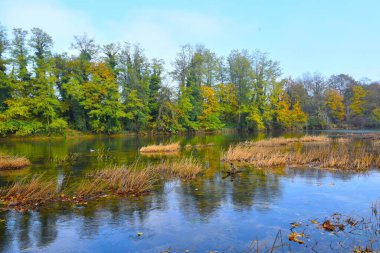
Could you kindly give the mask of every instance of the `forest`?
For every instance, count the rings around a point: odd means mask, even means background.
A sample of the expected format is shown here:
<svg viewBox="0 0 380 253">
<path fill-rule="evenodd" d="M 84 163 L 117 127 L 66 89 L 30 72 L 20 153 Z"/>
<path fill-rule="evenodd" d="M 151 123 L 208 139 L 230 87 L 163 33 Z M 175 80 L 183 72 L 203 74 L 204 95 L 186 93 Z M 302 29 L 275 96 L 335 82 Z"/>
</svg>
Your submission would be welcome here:
<svg viewBox="0 0 380 253">
<path fill-rule="evenodd" d="M 64 134 L 69 130 L 91 133 L 143 132 L 168 133 L 210 131 L 229 128 L 247 131 L 258 131 L 280 129 L 380 128 L 380 83 L 367 80 L 356 80 L 347 74 L 339 74 L 326 77 L 319 73 L 306 73 L 299 77 L 285 77 L 279 62 L 271 59 L 267 53 L 257 50 L 232 50 L 228 56 L 219 56 L 202 45 L 185 45 L 181 47 L 169 70 L 164 69 L 166 65 L 162 59 L 148 59 L 144 53 L 144 49 L 138 44 L 118 43 L 99 45 L 91 38 L 86 35 L 74 36 L 70 50 L 75 50 L 75 54 L 53 52 L 53 38 L 41 29 L 34 28 L 29 31 L 19 28 L 10 29 L 0 25 L 0 136 L 59 135 Z"/>
</svg>

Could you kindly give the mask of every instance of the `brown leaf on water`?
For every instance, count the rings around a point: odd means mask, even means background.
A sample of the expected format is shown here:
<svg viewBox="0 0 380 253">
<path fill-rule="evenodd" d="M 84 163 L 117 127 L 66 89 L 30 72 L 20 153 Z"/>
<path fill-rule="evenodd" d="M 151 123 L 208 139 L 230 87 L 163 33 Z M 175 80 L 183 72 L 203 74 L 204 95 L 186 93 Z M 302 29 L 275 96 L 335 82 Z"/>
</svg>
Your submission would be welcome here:
<svg viewBox="0 0 380 253">
<path fill-rule="evenodd" d="M 370 248 L 367 247 L 363 248 L 362 249 L 359 245 L 359 247 L 354 249 L 353 252 L 356 253 L 374 253 L 374 251 Z"/>
<path fill-rule="evenodd" d="M 319 224 L 320 223 L 316 220 L 310 220 L 311 223 L 315 224 Z"/>
<path fill-rule="evenodd" d="M 335 230 L 335 226 L 332 224 L 330 220 L 327 220 L 322 223 L 322 228 L 327 231 L 333 231 Z"/>
<path fill-rule="evenodd" d="M 293 229 L 294 228 L 301 226 L 303 224 L 294 222 L 292 223 L 290 223 Z"/>
<path fill-rule="evenodd" d="M 298 242 L 296 243 L 302 244 L 305 242 L 297 238 L 300 237 L 304 237 L 304 233 L 300 233 L 300 234 L 296 232 L 292 232 L 288 237 L 289 241 Z"/>
</svg>

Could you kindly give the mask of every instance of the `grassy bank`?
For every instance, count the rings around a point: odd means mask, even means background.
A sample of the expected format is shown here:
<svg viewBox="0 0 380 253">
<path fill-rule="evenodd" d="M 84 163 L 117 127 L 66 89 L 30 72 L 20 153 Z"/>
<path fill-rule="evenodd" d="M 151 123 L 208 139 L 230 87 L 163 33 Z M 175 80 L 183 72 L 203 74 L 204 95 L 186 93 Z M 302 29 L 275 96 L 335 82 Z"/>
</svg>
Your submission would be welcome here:
<svg viewBox="0 0 380 253">
<path fill-rule="evenodd" d="M 224 155 L 223 160 L 231 162 L 238 162 L 261 167 L 290 166 L 310 166 L 331 169 L 354 170 L 363 170 L 380 167 L 380 158 L 378 149 L 364 145 L 356 145 L 348 139 L 338 139 L 332 140 L 322 136 L 316 137 L 307 136 L 300 138 L 276 138 L 255 142 L 246 142 L 240 143 L 234 146 L 230 146 Z"/>
<path fill-rule="evenodd" d="M 72 129 L 66 129 L 63 133 L 45 134 L 37 134 L 21 136 L 17 135 L 5 135 L 0 136 L 0 140 L 2 139 L 19 140 L 33 140 L 56 139 L 88 139 L 100 137 L 105 137 L 116 138 L 130 136 L 175 136 L 198 135 L 230 133 L 234 133 L 238 132 L 238 129 L 230 128 L 224 128 L 226 129 L 212 130 L 206 131 L 202 130 L 194 131 L 183 131 L 172 133 L 151 130 L 147 130 L 135 132 L 131 131 L 123 131 L 112 133 L 106 133 L 84 132 Z"/>
</svg>

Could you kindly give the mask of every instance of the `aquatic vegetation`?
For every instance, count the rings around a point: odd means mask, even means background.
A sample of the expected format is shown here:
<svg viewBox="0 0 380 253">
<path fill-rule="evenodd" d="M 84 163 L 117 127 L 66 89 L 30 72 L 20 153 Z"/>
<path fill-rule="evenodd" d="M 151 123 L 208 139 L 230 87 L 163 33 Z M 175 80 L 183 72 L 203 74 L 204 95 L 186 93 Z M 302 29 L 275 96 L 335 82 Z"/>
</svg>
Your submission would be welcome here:
<svg viewBox="0 0 380 253">
<path fill-rule="evenodd" d="M 329 142 L 330 139 L 327 136 L 323 135 L 315 136 L 309 135 L 308 135 L 298 138 L 286 138 L 282 137 L 267 139 L 265 139 L 257 141 L 248 141 L 241 144 L 245 146 L 264 147 L 270 147 L 283 146 L 296 143 L 312 143 L 310 142 L 317 143 L 322 143 Z"/>
<path fill-rule="evenodd" d="M 193 179 L 202 171 L 202 167 L 201 163 L 192 157 L 187 157 L 189 158 L 181 158 L 180 160 L 170 161 L 169 160 L 163 161 L 157 164 L 151 165 L 148 169 L 158 172 L 161 175 L 163 175 L 167 177 L 176 177 L 182 179 Z"/>
<path fill-rule="evenodd" d="M 140 195 L 148 192 L 153 189 L 153 187 L 157 180 L 155 175 L 147 169 L 140 169 L 136 164 L 131 166 L 115 166 L 104 169 L 98 171 L 93 174 L 94 179 L 100 181 L 100 184 L 104 184 L 104 188 L 113 193 L 119 195 Z"/>
<path fill-rule="evenodd" d="M 185 145 L 185 148 L 188 149 L 194 148 L 198 149 L 210 147 L 215 146 L 215 144 L 213 143 L 207 143 L 205 144 L 197 144 L 193 145 L 189 144 Z"/>
<path fill-rule="evenodd" d="M 110 150 L 103 147 L 104 148 L 100 148 L 95 151 L 97 158 L 98 161 L 106 161 L 111 159 L 112 157 L 109 152 Z"/>
<path fill-rule="evenodd" d="M 91 178 L 86 178 L 80 182 L 76 189 L 74 189 L 74 200 L 77 199 L 81 200 L 84 199 L 88 199 L 96 197 L 104 194 L 106 190 L 106 185 L 101 179 L 97 178 L 93 178 L 89 177 Z M 62 195 L 62 198 L 64 198 L 68 195 L 63 194 L 65 195 Z"/>
<path fill-rule="evenodd" d="M 25 211 L 29 209 L 36 209 L 43 204 L 51 200 L 55 197 L 56 193 L 56 181 L 43 179 L 42 176 L 35 176 L 33 177 L 26 177 L 14 183 L 8 187 L 5 187 L 0 190 L 0 199 L 5 202 L 6 205 L 11 208 L 13 207 L 17 210 L 21 211 Z"/>
<path fill-rule="evenodd" d="M 175 160 L 164 160 L 156 164 L 147 164 L 137 161 L 130 166 L 123 165 L 113 166 L 87 173 L 79 183 L 75 182 L 59 191 L 57 187 L 58 183 L 56 179 L 48 178 L 44 178 L 41 176 L 31 178 L 25 177 L 7 187 L 3 187 L 0 191 L 0 198 L 9 208 L 24 211 L 37 209 L 44 204 L 51 202 L 71 202 L 75 204 L 82 204 L 89 200 L 105 196 L 138 196 L 151 192 L 161 179 L 176 178 L 188 180 L 193 179 L 202 171 L 202 164 L 192 157 Z"/>
<path fill-rule="evenodd" d="M 18 156 L 14 156 L 0 155 L 0 170 L 19 169 L 26 167 L 31 165 L 31 163 L 26 157 Z"/>
<path fill-rule="evenodd" d="M 162 177 L 166 178 L 170 178 L 174 177 L 182 179 L 193 179 L 201 172 L 202 168 L 201 164 L 192 157 L 174 161 L 164 160 L 156 164 L 146 165 L 138 161 L 131 165 L 127 166 L 113 166 L 90 173 L 86 175 L 86 179 L 81 182 L 75 192 L 75 196 L 81 199 L 88 199 L 106 194 L 113 195 L 120 195 L 124 196 L 131 195 L 142 195 L 148 193 L 153 190 L 156 184 Z"/>
<path fill-rule="evenodd" d="M 308 137 L 303 143 L 294 141 L 286 142 L 282 138 L 255 143 L 241 143 L 234 146 L 230 146 L 223 158 L 226 161 L 235 161 L 249 164 L 260 167 L 286 166 L 310 166 L 324 168 L 330 168 L 354 170 L 363 170 L 375 167 L 380 167 L 380 160 L 379 155 L 376 150 L 362 145 L 355 145 L 344 139 L 344 144 L 342 139 L 325 141 L 326 137 L 313 139 Z"/>
<path fill-rule="evenodd" d="M 71 164 L 75 162 L 78 159 L 79 155 L 78 153 L 74 153 L 70 152 L 66 155 L 62 156 L 54 156 L 50 158 L 50 161 L 54 163 L 62 165 L 65 164 Z"/>
<path fill-rule="evenodd" d="M 150 145 L 140 148 L 140 152 L 143 153 L 160 153 L 173 152 L 177 152 L 180 150 L 180 146 L 179 143 L 172 143 L 170 144 L 165 144 L 167 145 L 162 144 L 156 145 Z"/>
<path fill-rule="evenodd" d="M 156 152 L 144 153 L 140 153 L 145 157 L 153 158 L 162 157 L 176 157 L 180 156 L 180 152 L 178 151 L 179 152 L 175 151 L 177 152 Z"/>
</svg>

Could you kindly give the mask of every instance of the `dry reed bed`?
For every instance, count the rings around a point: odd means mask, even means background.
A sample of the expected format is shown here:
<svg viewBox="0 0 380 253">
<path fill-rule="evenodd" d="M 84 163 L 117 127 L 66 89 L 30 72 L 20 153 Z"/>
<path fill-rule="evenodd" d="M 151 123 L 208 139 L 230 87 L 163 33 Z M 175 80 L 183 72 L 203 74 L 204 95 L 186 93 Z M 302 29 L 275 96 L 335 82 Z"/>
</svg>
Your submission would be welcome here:
<svg viewBox="0 0 380 253">
<path fill-rule="evenodd" d="M 179 143 L 173 143 L 169 144 L 165 144 L 167 145 L 162 144 L 156 145 L 150 145 L 140 148 L 140 152 L 143 153 L 166 153 L 177 152 L 180 150 L 180 146 Z"/>
<path fill-rule="evenodd" d="M 95 172 L 88 175 L 89 178 L 81 183 L 76 191 L 76 195 L 82 198 L 87 198 L 104 194 L 111 194 L 123 196 L 132 195 L 141 195 L 152 190 L 157 180 L 155 175 L 146 169 L 141 169 L 134 165 L 130 166 L 112 166 Z"/>
<path fill-rule="evenodd" d="M 14 183 L 10 186 L 0 190 L 0 199 L 6 203 L 7 203 L 8 207 L 13 208 L 20 211 L 25 211 L 29 209 L 36 209 L 43 204 L 50 201 L 54 199 L 56 194 L 56 181 L 52 179 L 48 180 L 42 178 L 42 176 L 37 176 L 33 177 L 25 177 L 19 181 Z"/>
<path fill-rule="evenodd" d="M 224 155 L 223 160 L 232 162 L 235 161 L 249 164 L 260 167 L 289 166 L 309 166 L 332 169 L 363 170 L 375 167 L 380 167 L 380 157 L 376 149 L 371 149 L 362 145 L 353 145 L 349 143 L 341 143 L 339 139 L 338 141 L 320 142 L 289 142 L 293 144 L 268 145 L 269 141 L 264 145 L 248 145 L 244 143 L 231 146 Z M 272 143 L 285 143 L 281 140 L 272 140 Z"/>
<path fill-rule="evenodd" d="M 3 170 L 20 169 L 31 165 L 31 163 L 27 158 L 18 156 L 14 156 L 0 155 L 0 170 Z"/>
<path fill-rule="evenodd" d="M 318 136 L 314 136 L 309 135 L 299 138 L 286 138 L 282 137 L 267 139 L 256 141 L 249 141 L 241 143 L 241 145 L 247 146 L 258 147 L 269 147 L 284 146 L 296 143 L 324 143 L 329 142 L 329 138 L 328 137 L 323 135 Z"/>
<path fill-rule="evenodd" d="M 192 179 L 193 179 L 202 171 L 202 167 L 201 163 L 192 157 L 188 157 L 190 158 L 183 158 L 179 160 L 173 161 L 164 161 L 160 163 L 155 165 L 151 165 L 148 169 L 166 177 L 174 177 L 187 180 Z"/>
<path fill-rule="evenodd" d="M 43 179 L 42 176 L 36 177 L 26 177 L 16 182 L 9 186 L 0 189 L 0 200 L 4 202 L 10 209 L 15 209 L 21 211 L 33 210 L 48 202 L 69 202 L 77 204 L 87 203 L 86 201 L 107 195 L 120 196 L 136 196 L 145 194 L 152 191 L 162 178 L 177 178 L 187 180 L 193 179 L 201 172 L 202 168 L 201 164 L 191 157 L 174 161 L 164 160 L 157 164 L 147 165 L 138 162 L 128 166 L 113 166 L 87 174 L 84 178 L 78 185 L 64 188 L 62 191 L 57 191 L 57 180 L 53 178 Z"/>
<path fill-rule="evenodd" d="M 189 144 L 185 145 L 185 148 L 188 149 L 194 148 L 197 149 L 205 148 L 215 146 L 215 144 L 213 143 L 207 143 L 205 144 L 197 144 L 193 145 Z"/>
</svg>

